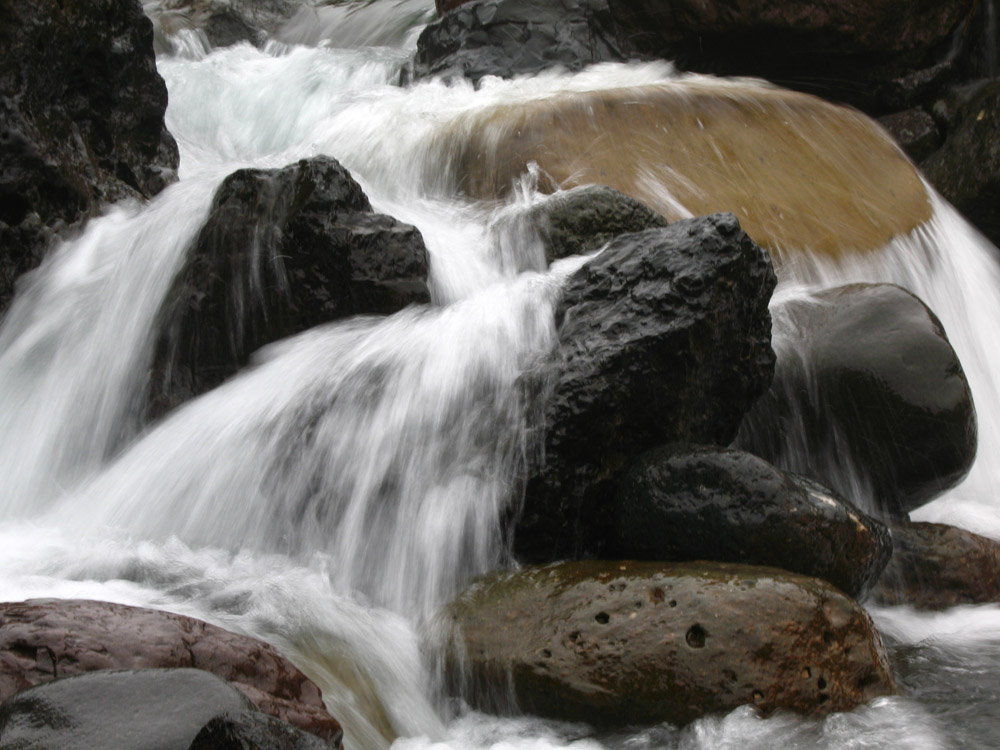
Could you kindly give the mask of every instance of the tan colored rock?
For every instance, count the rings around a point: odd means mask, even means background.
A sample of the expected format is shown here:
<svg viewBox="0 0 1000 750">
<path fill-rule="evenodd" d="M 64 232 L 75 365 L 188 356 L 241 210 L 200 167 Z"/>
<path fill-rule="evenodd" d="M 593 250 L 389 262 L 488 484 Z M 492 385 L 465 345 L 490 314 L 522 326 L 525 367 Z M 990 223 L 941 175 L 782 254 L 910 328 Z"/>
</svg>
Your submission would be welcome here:
<svg viewBox="0 0 1000 750">
<path fill-rule="evenodd" d="M 803 250 L 833 256 L 882 248 L 892 237 L 911 231 L 929 218 L 931 210 L 927 192 L 916 169 L 883 130 L 861 113 L 805 95 L 753 83 L 691 80 L 637 87 L 557 95 L 543 99 L 504 104 L 462 117 L 440 136 L 459 188 L 474 199 L 502 198 L 533 161 L 544 171 L 541 187 L 545 192 L 592 183 L 608 185 L 641 201 L 670 219 L 723 211 L 733 212 L 751 237 L 781 259 Z"/>
<path fill-rule="evenodd" d="M 541 715 L 607 725 L 656 722 L 686 723 L 703 715 L 754 703 L 764 715 L 781 708 L 814 717 L 849 709 L 895 690 L 883 645 L 866 612 L 856 603 L 826 582 L 770 568 L 713 563 L 677 563 L 582 561 L 494 574 L 474 584 L 446 612 L 452 628 L 450 673 L 473 704 L 488 710 L 503 709 L 503 685 L 510 685 L 519 709 Z"/>
</svg>

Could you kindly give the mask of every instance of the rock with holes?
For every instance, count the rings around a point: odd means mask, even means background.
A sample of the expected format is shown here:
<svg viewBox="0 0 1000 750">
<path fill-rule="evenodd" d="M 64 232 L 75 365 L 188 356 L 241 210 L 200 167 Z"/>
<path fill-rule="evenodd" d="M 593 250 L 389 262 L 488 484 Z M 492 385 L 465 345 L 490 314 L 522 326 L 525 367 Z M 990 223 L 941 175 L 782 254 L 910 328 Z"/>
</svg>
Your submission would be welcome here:
<svg viewBox="0 0 1000 750">
<path fill-rule="evenodd" d="M 98 212 L 103 204 L 119 199 L 151 197 L 174 179 L 179 156 L 175 143 L 163 124 L 168 92 L 155 67 L 152 26 L 136 0 L 94 0 L 86 2 L 0 0 L 0 313 L 9 304 L 16 277 L 37 265 L 52 240 Z"/>
<path fill-rule="evenodd" d="M 60 678 L 98 670 L 164 668 L 193 668 L 210 672 L 232 683 L 261 710 L 325 739 L 338 738 L 342 732 L 338 722 L 327 713 L 318 687 L 273 647 L 257 639 L 235 634 L 201 621 L 176 614 L 97 601 L 77 600 L 30 600 L 26 602 L 0 604 L 0 701 L 18 692 Z"/>
<path fill-rule="evenodd" d="M 538 562 L 600 552 L 618 473 L 633 458 L 656 445 L 673 441 L 725 444 L 731 441 L 745 412 L 769 384 L 773 365 L 768 301 L 776 280 L 767 254 L 743 232 L 733 214 L 716 215 L 678 221 L 668 227 L 620 236 L 566 281 L 557 311 L 559 345 L 554 357 L 534 374 L 551 387 L 544 405 L 544 453 L 527 482 L 523 512 L 515 528 L 514 547 L 522 559 Z"/>
<path fill-rule="evenodd" d="M 881 603 L 895 605 L 907 604 L 922 609 L 942 609 L 963 604 L 976 604 L 1000 601 L 1000 542 L 949 525 L 919 522 L 902 524 L 893 528 L 893 555 L 888 566 L 872 592 L 872 598 Z"/>
<path fill-rule="evenodd" d="M 602 725 L 624 725 L 667 721 L 681 725 L 709 713 L 726 711 L 752 703 L 765 715 L 781 708 L 814 717 L 845 710 L 896 691 L 883 645 L 867 614 L 859 605 L 825 582 L 770 568 L 714 563 L 678 563 L 583 561 L 493 574 L 475 583 L 447 610 L 452 688 L 483 710 L 504 711 L 512 698 L 523 712 Z"/>
<path fill-rule="evenodd" d="M 641 456 L 626 471 L 620 483 L 614 513 L 616 521 L 610 546 L 613 556 L 629 559 L 672 561 L 707 560 L 772 566 L 828 581 L 851 596 L 859 599 L 887 566 L 892 548 L 889 529 L 828 489 L 800 475 L 784 473 L 757 456 L 733 449 L 707 446 L 674 445 L 657 448 Z"/>
<path fill-rule="evenodd" d="M 207 219 L 162 312 L 161 332 L 150 401 L 155 415 L 212 387 L 237 371 L 258 347 L 323 323 L 358 314 L 391 314 L 410 304 L 428 303 L 428 255 L 419 231 L 388 216 L 374 213 L 360 186 L 338 162 L 328 157 L 316 157 L 278 170 L 242 169 L 228 176 L 216 192 Z"/>
</svg>

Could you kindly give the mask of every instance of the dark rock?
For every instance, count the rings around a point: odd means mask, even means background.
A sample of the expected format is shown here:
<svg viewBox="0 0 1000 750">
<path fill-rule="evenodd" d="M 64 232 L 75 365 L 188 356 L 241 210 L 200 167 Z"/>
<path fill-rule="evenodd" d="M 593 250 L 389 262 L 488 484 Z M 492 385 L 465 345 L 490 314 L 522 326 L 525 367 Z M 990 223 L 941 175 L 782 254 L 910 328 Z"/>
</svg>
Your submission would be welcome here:
<svg viewBox="0 0 1000 750">
<path fill-rule="evenodd" d="M 932 153 L 941 143 L 941 136 L 933 117 L 922 109 L 912 109 L 881 117 L 879 121 L 913 160 L 920 161 Z"/>
<path fill-rule="evenodd" d="M 916 86 L 914 92 L 926 96 L 928 92 L 914 83 L 899 81 L 918 71 L 918 78 L 944 83 L 936 66 L 947 56 L 953 34 L 967 18 L 975 0 L 846 0 L 842 1 L 754 0 L 608 0 L 620 36 L 636 52 L 675 60 L 683 69 L 726 75 L 753 75 L 832 100 L 847 102 L 878 114 L 915 105 L 915 101 L 880 101 L 880 89 L 888 83 L 896 95 Z"/>
<path fill-rule="evenodd" d="M 242 711 L 251 707 L 245 697 L 218 677 L 197 669 L 149 669 L 145 670 L 103 671 L 56 680 L 20 693 L 0 705 L 0 750 L 97 750 L 114 748 L 124 750 L 186 750 L 203 726 L 219 713 Z"/>
<path fill-rule="evenodd" d="M 574 71 L 593 63 L 626 60 L 616 43 L 606 0 L 480 0 L 446 14 L 437 22 L 426 27 L 419 37 L 414 65 L 414 77 L 445 76 L 465 77 L 476 83 L 484 76 L 492 75 L 506 78 L 533 73 L 557 66 Z"/>
<path fill-rule="evenodd" d="M 204 622 L 175 614 L 103 602 L 79 600 L 31 600 L 20 603 L 0 604 L 0 701 L 31 687 L 59 678 L 100 670 L 158 668 L 193 668 L 210 672 L 230 682 L 261 710 L 326 739 L 338 737 L 342 728 L 326 711 L 318 687 L 270 645 L 246 636 L 234 634 Z"/>
<path fill-rule="evenodd" d="M 156 28 L 159 53 L 172 53 L 173 49 L 172 36 L 183 30 L 200 30 L 212 47 L 225 47 L 242 42 L 260 44 L 273 32 L 294 15 L 301 5 L 290 0 L 171 0 L 167 2 L 147 3 L 145 8 Z"/>
<path fill-rule="evenodd" d="M 900 287 L 884 284 L 858 284 L 830 289 L 774 307 L 774 347 L 779 356 L 772 390 L 754 406 L 743 425 L 738 445 L 786 469 L 811 476 L 869 509 L 900 517 L 961 480 L 974 462 L 977 445 L 975 411 L 969 386 L 960 363 L 937 317 L 921 300 Z M 859 498 L 859 488 L 871 496 Z"/>
<path fill-rule="evenodd" d="M 341 747 L 339 738 L 329 744 L 271 716 L 252 711 L 238 713 L 227 713 L 210 720 L 196 736 L 187 750 L 325 750 Z"/>
<path fill-rule="evenodd" d="M 125 198 L 151 197 L 174 179 L 178 160 L 177 146 L 163 124 L 168 92 L 154 65 L 152 26 L 136 0 L 96 0 L 84 2 L 0 0 L 0 303 L 1 313 L 12 298 L 15 278 L 39 263 L 52 239 L 97 212 L 102 204 Z"/>
<path fill-rule="evenodd" d="M 767 253 L 751 241 L 730 213 L 679 221 L 666 228 L 619 236 L 566 282 L 557 311 L 560 347 L 539 375 L 550 387 L 544 408 L 544 461 L 528 479 L 523 512 L 514 534 L 515 553 L 527 560 L 541 561 L 598 551 L 600 540 L 591 538 L 613 499 L 615 478 L 624 465 L 646 449 L 671 441 L 727 444 L 733 439 L 743 414 L 770 383 L 774 359 L 770 344 L 770 321 L 767 304 L 776 280 Z"/>
<path fill-rule="evenodd" d="M 782 708 L 813 716 L 846 710 L 895 691 L 884 648 L 867 614 L 859 605 L 825 582 L 770 568 L 709 563 L 675 563 L 586 561 L 493 574 L 472 585 L 449 609 L 452 684 L 475 706 L 491 711 L 508 709 L 511 696 L 523 712 L 602 725 L 642 724 L 656 722 L 685 723 L 712 712 L 726 712 L 750 702 L 765 715 Z M 512 696 L 502 695 L 505 684 L 512 688 Z"/>
<path fill-rule="evenodd" d="M 737 450 L 705 446 L 676 446 L 659 447 L 639 458 L 624 474 L 617 494 L 615 531 L 611 547 L 612 555 L 628 559 L 674 561 L 707 560 L 771 566 L 828 581 L 855 599 L 863 595 L 887 565 L 892 548 L 888 529 L 824 487 L 796 474 L 785 474 L 756 456 Z"/>
<path fill-rule="evenodd" d="M 1000 601 L 1000 543 L 959 528 L 936 523 L 908 523 L 893 528 L 893 555 L 888 567 L 872 592 L 873 599 L 880 603 L 892 605 L 908 604 L 921 609 L 943 609 L 962 604 L 977 604 Z"/>
<path fill-rule="evenodd" d="M 228 176 L 217 191 L 208 216 L 165 307 L 151 399 L 154 414 L 162 413 L 183 400 L 214 387 L 247 362 L 251 353 L 266 344 L 333 320 L 357 314 L 391 314 L 408 305 L 429 302 L 427 252 L 418 229 L 374 212 L 360 187 L 340 164 L 328 157 L 318 157 L 276 170 L 243 169 Z"/>
<path fill-rule="evenodd" d="M 1000 81 L 992 81 L 982 87 L 958 112 L 956 126 L 948 135 L 944 145 L 922 165 L 928 179 L 940 193 L 956 207 L 994 243 L 1000 245 Z"/>
</svg>

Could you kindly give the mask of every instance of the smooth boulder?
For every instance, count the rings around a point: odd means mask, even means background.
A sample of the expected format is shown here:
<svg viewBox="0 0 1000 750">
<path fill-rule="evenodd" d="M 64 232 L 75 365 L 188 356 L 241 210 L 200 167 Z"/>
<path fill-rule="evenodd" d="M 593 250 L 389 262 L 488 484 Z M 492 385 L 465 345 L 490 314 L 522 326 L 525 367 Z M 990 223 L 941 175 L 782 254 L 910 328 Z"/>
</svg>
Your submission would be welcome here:
<svg viewBox="0 0 1000 750">
<path fill-rule="evenodd" d="M 215 193 L 207 221 L 199 233 L 161 315 L 161 331 L 150 398 L 154 415 L 164 412 L 184 400 L 214 387 L 247 363 L 252 352 L 266 344 L 331 321 L 358 314 L 391 314 L 411 304 L 429 303 L 427 250 L 417 228 L 374 212 L 360 186 L 336 160 L 321 156 L 276 170 L 242 169 L 228 176 Z"/>
<path fill-rule="evenodd" d="M 531 169 L 542 175 L 538 188 L 546 193 L 586 184 L 606 184 L 638 200 L 670 220 L 719 211 L 733 211 L 751 238 L 771 252 L 778 267 L 806 252 L 837 258 L 882 249 L 893 237 L 907 234 L 931 217 L 930 200 L 919 173 L 883 129 L 861 113 L 802 94 L 772 88 L 761 83 L 695 79 L 600 91 L 558 93 L 544 99 L 513 100 L 461 115 L 440 130 L 435 147 L 450 166 L 455 189 L 474 199 L 491 200 L 506 196 Z"/>
<path fill-rule="evenodd" d="M 851 498 L 867 510 L 899 518 L 961 480 L 973 465 L 977 446 L 976 414 L 970 388 L 957 356 L 939 320 L 920 299 L 898 286 L 886 284 L 856 284 L 815 292 L 773 308 L 775 349 L 779 355 L 773 384 L 767 395 L 755 404 L 742 429 L 738 445 L 786 469 L 806 474 Z"/>
<path fill-rule="evenodd" d="M 873 599 L 879 603 L 893 605 L 910 605 L 920 609 L 943 609 L 959 605 L 1000 602 L 1000 542 L 955 527 L 942 524 L 919 522 L 898 525 L 892 529 L 894 550 L 891 561 L 872 593 Z"/>
<path fill-rule="evenodd" d="M 339 742 L 329 744 L 271 716 L 252 711 L 245 711 L 237 713 L 226 713 L 215 717 L 205 724 L 186 750 L 328 750 L 343 747 Z"/>
<path fill-rule="evenodd" d="M 0 0 L 0 314 L 9 305 L 17 277 L 38 265 L 50 243 L 99 211 L 103 204 L 127 198 L 149 198 L 175 179 L 179 158 L 176 144 L 163 123 L 168 91 L 155 66 L 152 26 L 136 0 L 97 0 L 67 3 L 60 0 L 39 0 L 30 3 Z"/>
<path fill-rule="evenodd" d="M 756 456 L 738 450 L 708 446 L 673 445 L 655 449 L 638 458 L 623 475 L 616 498 L 611 554 L 626 559 L 673 561 L 708 560 L 770 566 L 825 580 L 854 598 L 861 598 L 887 565 L 893 547 L 888 528 L 831 491 L 806 478 L 782 472 Z"/>
<path fill-rule="evenodd" d="M 885 650 L 867 614 L 858 604 L 827 583 L 770 568 L 712 563 L 677 563 L 585 561 L 492 574 L 476 582 L 447 609 L 443 618 L 449 634 L 451 687 L 477 707 L 491 711 L 509 710 L 512 699 L 523 712 L 599 725 L 622 725 L 664 722 L 684 724 L 702 716 L 752 703 L 765 715 L 781 708 L 814 717 L 852 708 L 895 690 Z"/>
<path fill-rule="evenodd" d="M 768 255 L 747 236 L 730 213 L 679 221 L 667 227 L 619 236 L 567 280 L 556 313 L 559 329 L 557 351 L 530 376 L 545 385 L 543 460 L 532 468 L 525 490 L 524 506 L 514 530 L 514 550 L 523 560 L 544 561 L 598 552 L 603 541 L 596 535 L 613 499 L 617 473 L 639 453 L 671 440 L 725 445 L 732 440 L 744 414 L 769 385 L 773 367 L 768 300 L 776 282 Z"/>
<path fill-rule="evenodd" d="M 227 681 L 249 698 L 257 708 L 325 739 L 340 737 L 340 724 L 327 713 L 318 687 L 273 647 L 256 639 L 236 634 L 201 621 L 176 614 L 104 602 L 81 600 L 30 600 L 25 602 L 0 604 L 0 700 L 55 679 L 100 670 L 163 668 L 193 668 L 210 672 Z"/>
</svg>

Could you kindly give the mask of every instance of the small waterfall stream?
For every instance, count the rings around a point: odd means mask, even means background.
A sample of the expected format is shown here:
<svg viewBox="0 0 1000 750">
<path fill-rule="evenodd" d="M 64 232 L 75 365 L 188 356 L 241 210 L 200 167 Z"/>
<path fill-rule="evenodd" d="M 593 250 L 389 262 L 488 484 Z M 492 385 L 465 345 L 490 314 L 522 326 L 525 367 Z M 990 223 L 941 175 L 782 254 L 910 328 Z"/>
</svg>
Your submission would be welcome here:
<svg viewBox="0 0 1000 750">
<path fill-rule="evenodd" d="M 0 594 L 6 600 L 34 597 L 86 597 L 175 610 L 273 641 L 321 685 L 331 713 L 345 723 L 347 748 L 516 748 L 520 750 L 623 748 L 986 748 L 1000 741 L 991 676 L 1000 664 L 1000 607 L 984 606 L 925 616 L 904 608 L 873 610 L 878 622 L 898 643 L 918 690 L 818 722 L 785 715 L 763 720 L 744 709 L 678 729 L 663 726 L 598 736 L 585 727 L 527 718 L 495 718 L 441 707 L 424 650 L 428 622 L 440 605 L 478 573 L 509 563 L 501 541 L 505 514 L 516 504 L 515 479 L 531 446 L 530 413 L 517 379 L 555 346 L 552 308 L 571 263 L 540 272 L 538 247 L 508 231 L 510 213 L 541 199 L 528 185 L 505 205 L 486 210 L 451 192 L 444 155 L 430 146 L 443 124 L 461 114 L 513 100 L 671 80 L 669 65 L 599 66 L 575 75 L 555 72 L 517 81 L 486 81 L 481 88 L 431 81 L 402 89 L 394 84 L 430 6 L 405 0 L 392 11 L 407 22 L 386 27 L 378 2 L 349 17 L 351 38 L 376 46 L 342 49 L 345 10 L 336 4 L 294 19 L 265 51 L 244 44 L 212 52 L 194 30 L 179 33 L 157 63 L 171 93 L 167 124 L 181 148 L 181 180 L 145 206 L 118 205 L 54 251 L 23 288 L 0 329 Z M 375 208 L 419 227 L 430 251 L 433 307 L 321 326 L 257 352 L 248 370 L 151 426 L 141 424 L 143 388 L 155 338 L 154 318 L 223 177 L 241 166 L 278 167 L 318 153 L 338 158 L 361 183 Z M 859 280 L 896 282 L 920 295 L 940 315 L 969 375 L 979 412 L 980 458 L 967 481 L 916 514 L 1000 538 L 1000 464 L 1000 360 L 991 338 L 1000 314 L 1000 272 L 994 248 L 937 198 L 930 222 L 881 252 L 835 263 L 806 260 L 789 268 L 780 293 Z M 932 686 L 948 674 L 956 689 L 939 694 Z"/>
</svg>

